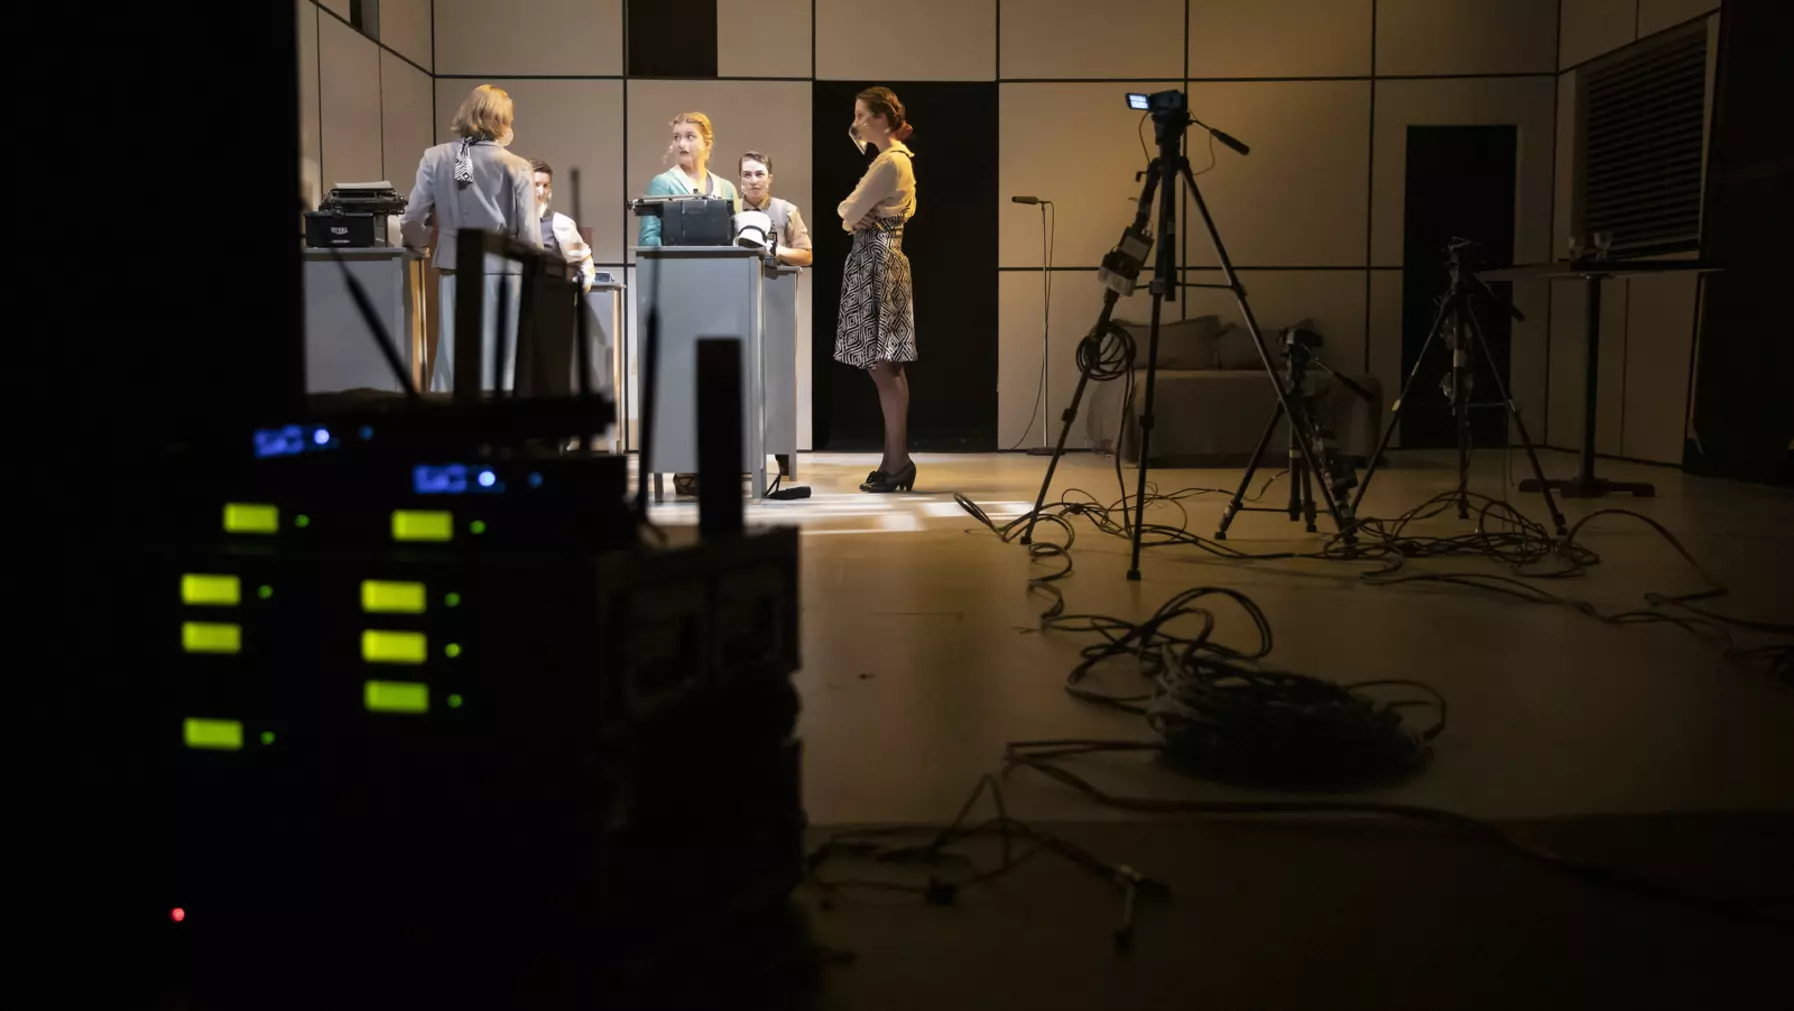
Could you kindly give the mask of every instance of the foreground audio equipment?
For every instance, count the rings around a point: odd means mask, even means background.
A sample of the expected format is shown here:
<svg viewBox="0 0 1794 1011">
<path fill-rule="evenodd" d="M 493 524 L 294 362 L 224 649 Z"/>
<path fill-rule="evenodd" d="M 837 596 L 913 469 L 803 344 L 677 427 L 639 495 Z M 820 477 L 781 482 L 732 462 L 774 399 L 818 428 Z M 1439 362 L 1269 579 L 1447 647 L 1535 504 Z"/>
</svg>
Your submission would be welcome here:
<svg viewBox="0 0 1794 1011">
<path fill-rule="evenodd" d="M 255 432 L 237 459 L 170 460 L 165 493 L 143 517 L 153 539 L 142 664 L 163 686 L 154 721 L 179 855 L 158 888 L 177 976 L 166 988 L 189 1007 L 580 1007 L 721 1006 L 690 987 L 724 988 L 784 958 L 793 938 L 788 897 L 803 871 L 797 738 L 797 537 L 794 528 L 741 529 L 701 540 L 693 530 L 656 530 L 650 539 L 629 504 L 626 458 L 559 451 L 573 436 L 602 429 L 614 415 L 606 399 L 583 391 L 575 397 L 461 399 L 445 405 L 411 400 Z"/>
</svg>

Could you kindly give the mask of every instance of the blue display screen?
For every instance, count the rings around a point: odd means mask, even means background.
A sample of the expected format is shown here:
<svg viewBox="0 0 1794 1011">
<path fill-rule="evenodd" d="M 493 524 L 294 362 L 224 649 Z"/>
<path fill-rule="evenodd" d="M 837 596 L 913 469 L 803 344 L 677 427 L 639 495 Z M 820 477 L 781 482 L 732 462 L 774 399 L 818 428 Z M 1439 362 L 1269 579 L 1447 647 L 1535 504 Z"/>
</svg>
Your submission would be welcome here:
<svg viewBox="0 0 1794 1011">
<path fill-rule="evenodd" d="M 493 469 L 484 467 L 472 467 L 462 464 L 430 465 L 421 464 L 413 468 L 413 482 L 415 492 L 420 495 L 480 493 L 500 493 L 506 489 Z"/>
<path fill-rule="evenodd" d="M 278 428 L 260 429 L 253 432 L 255 458 L 264 458 L 302 454 L 307 451 L 337 448 L 337 442 L 330 430 L 323 426 L 286 425 Z"/>
</svg>

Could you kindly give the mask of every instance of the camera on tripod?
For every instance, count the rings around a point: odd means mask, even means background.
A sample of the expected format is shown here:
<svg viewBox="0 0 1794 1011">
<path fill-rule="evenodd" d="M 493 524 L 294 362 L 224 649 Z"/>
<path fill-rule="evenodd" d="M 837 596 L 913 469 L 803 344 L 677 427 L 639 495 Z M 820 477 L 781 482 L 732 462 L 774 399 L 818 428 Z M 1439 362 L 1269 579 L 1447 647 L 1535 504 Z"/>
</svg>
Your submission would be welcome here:
<svg viewBox="0 0 1794 1011">
<path fill-rule="evenodd" d="M 1187 109 L 1187 98 L 1182 91 L 1170 90 L 1152 94 L 1130 93 L 1126 96 L 1129 108 L 1139 111 L 1146 111 L 1158 115 L 1173 114 Z"/>
</svg>

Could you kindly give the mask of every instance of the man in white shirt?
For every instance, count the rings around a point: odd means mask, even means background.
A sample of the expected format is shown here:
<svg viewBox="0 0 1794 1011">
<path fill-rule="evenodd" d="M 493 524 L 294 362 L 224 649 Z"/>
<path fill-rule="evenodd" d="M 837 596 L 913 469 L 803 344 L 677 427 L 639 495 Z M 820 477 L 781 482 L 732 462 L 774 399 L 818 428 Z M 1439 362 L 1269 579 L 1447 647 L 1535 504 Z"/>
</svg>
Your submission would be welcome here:
<svg viewBox="0 0 1794 1011">
<path fill-rule="evenodd" d="M 771 196 L 772 170 L 770 157 L 760 152 L 750 151 L 742 156 L 739 163 L 741 210 L 756 210 L 766 213 L 772 220 L 776 235 L 777 256 L 781 263 L 798 266 L 810 266 L 813 259 L 811 237 L 800 213 L 793 203 Z"/>
<path fill-rule="evenodd" d="M 571 217 L 551 210 L 553 169 L 544 161 L 537 159 L 531 161 L 534 177 L 537 216 L 540 220 L 542 244 L 546 249 L 557 252 L 567 263 L 576 266 L 583 290 L 589 291 L 595 276 L 595 267 L 591 247 L 583 240 L 576 223 Z"/>
</svg>

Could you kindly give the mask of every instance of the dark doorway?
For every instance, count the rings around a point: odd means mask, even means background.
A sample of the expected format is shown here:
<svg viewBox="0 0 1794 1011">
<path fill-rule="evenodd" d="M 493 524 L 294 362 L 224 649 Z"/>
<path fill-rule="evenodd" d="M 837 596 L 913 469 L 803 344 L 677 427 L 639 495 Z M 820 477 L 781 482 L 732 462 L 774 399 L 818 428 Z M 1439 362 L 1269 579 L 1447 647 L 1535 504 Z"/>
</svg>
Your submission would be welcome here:
<svg viewBox="0 0 1794 1011">
<path fill-rule="evenodd" d="M 1411 370 L 1436 316 L 1437 301 L 1449 285 L 1444 251 L 1453 238 L 1474 240 L 1476 259 L 1486 267 L 1512 264 L 1515 215 L 1517 127 L 1499 126 L 1409 126 L 1407 140 L 1403 278 L 1403 379 Z M 1442 338 L 1434 342 L 1401 418 L 1401 445 L 1405 448 L 1454 447 L 1457 441 L 1448 402 L 1439 385 L 1449 367 L 1450 353 Z M 1471 411 L 1471 437 L 1475 446 L 1506 446 L 1507 418 L 1481 355 L 1476 356 L 1471 402 L 1494 405 Z M 1504 386 L 1509 380 L 1510 319 L 1505 313 L 1481 311 L 1476 315 Z M 1510 284 L 1492 285 L 1500 298 L 1508 299 Z"/>
<path fill-rule="evenodd" d="M 813 443 L 816 448 L 839 451 L 878 450 L 882 441 L 882 423 L 874 385 L 862 372 L 832 360 L 843 264 L 851 242 L 835 214 L 835 206 L 851 192 L 873 155 L 860 156 L 847 136 L 857 92 L 875 84 L 885 84 L 899 95 L 916 130 L 908 143 L 916 154 L 918 209 L 902 240 L 913 269 L 918 359 L 911 367 L 910 433 L 913 449 L 987 452 L 996 449 L 997 409 L 997 90 L 994 83 L 815 82 L 813 91 L 814 288 L 813 293 Z"/>
</svg>

